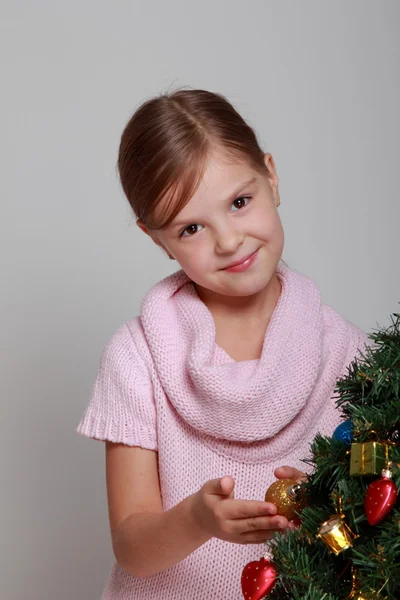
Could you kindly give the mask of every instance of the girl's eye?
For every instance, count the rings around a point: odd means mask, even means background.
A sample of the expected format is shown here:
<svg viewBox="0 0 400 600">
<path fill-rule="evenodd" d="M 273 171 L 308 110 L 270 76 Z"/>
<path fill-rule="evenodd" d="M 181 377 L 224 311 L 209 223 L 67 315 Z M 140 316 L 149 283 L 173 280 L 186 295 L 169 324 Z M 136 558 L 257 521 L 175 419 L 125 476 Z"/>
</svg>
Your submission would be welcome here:
<svg viewBox="0 0 400 600">
<path fill-rule="evenodd" d="M 204 226 L 197 224 L 192 224 L 187 227 L 180 233 L 180 237 L 187 237 L 192 236 L 200 231 Z M 235 199 L 232 204 L 234 211 L 238 210 L 246 206 L 250 200 L 252 196 L 244 196 Z"/>
<path fill-rule="evenodd" d="M 198 224 L 191 224 L 191 225 L 184 229 L 180 235 L 182 236 L 180 237 L 186 237 L 191 236 L 198 232 L 203 226 Z"/>
<path fill-rule="evenodd" d="M 248 196 L 244 196 L 238 198 L 233 201 L 232 206 L 236 207 L 235 208 L 235 210 L 238 210 L 242 208 L 247 205 L 250 199 L 250 197 Z"/>
</svg>

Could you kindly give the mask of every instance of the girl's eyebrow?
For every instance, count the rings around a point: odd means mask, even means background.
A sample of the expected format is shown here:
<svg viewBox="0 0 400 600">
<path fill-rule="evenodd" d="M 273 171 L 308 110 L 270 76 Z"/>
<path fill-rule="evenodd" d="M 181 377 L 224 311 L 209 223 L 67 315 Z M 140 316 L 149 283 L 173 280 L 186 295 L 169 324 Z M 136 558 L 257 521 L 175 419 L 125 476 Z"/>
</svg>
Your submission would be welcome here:
<svg viewBox="0 0 400 600">
<path fill-rule="evenodd" d="M 229 195 L 226 201 L 233 200 L 248 186 L 253 183 L 258 179 L 255 176 L 250 179 L 242 183 L 238 187 L 233 193 Z M 177 221 L 172 223 L 170 227 L 172 229 L 173 229 L 187 225 L 188 221 L 188 220 L 183 221 L 181 220 L 182 221 Z"/>
</svg>

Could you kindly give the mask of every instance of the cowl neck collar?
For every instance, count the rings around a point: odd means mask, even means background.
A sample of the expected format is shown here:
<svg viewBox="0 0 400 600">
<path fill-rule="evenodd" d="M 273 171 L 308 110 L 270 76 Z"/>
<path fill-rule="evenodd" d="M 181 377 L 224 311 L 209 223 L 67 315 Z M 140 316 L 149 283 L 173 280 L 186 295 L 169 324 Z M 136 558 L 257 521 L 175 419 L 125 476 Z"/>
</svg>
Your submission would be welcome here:
<svg viewBox="0 0 400 600">
<path fill-rule="evenodd" d="M 141 305 L 141 322 L 154 364 L 164 390 L 179 415 L 192 427 L 204 435 L 234 442 L 255 442 L 272 438 L 295 418 L 311 398 L 323 366 L 323 308 L 318 288 L 310 279 L 292 270 L 282 260 L 275 269 L 281 283 L 281 293 L 266 330 L 261 357 L 257 360 L 237 362 L 226 355 L 226 362 L 220 358 L 224 351 L 216 346 L 215 324 L 211 312 L 200 299 L 193 283 L 182 270 L 167 277 L 154 286 L 146 295 Z M 337 356 L 337 366 L 342 366 L 345 357 Z"/>
</svg>

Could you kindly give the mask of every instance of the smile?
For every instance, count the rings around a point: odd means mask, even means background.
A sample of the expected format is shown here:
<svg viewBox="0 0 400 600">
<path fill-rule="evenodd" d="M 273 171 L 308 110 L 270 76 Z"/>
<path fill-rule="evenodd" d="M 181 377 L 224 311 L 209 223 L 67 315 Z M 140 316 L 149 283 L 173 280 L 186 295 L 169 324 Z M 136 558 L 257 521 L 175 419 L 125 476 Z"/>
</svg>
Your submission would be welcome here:
<svg viewBox="0 0 400 600">
<path fill-rule="evenodd" d="M 255 252 L 239 261 L 237 261 L 228 266 L 223 269 L 222 270 L 230 272 L 240 272 L 244 271 L 250 267 L 253 264 L 257 257 L 258 249 Z"/>
</svg>

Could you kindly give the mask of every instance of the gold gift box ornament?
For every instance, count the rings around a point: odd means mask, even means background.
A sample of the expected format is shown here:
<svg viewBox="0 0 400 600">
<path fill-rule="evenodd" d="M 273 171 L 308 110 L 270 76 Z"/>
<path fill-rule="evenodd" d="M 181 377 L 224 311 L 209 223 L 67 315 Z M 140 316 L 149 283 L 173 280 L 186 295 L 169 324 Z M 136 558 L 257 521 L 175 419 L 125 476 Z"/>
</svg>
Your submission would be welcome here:
<svg viewBox="0 0 400 600">
<path fill-rule="evenodd" d="M 389 443 L 382 441 L 367 441 L 369 442 L 355 443 L 351 443 L 350 466 L 350 476 L 374 475 L 378 475 L 385 467 L 387 463 L 391 458 L 392 448 Z"/>
</svg>

